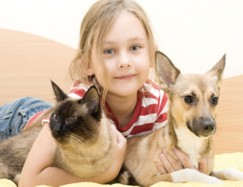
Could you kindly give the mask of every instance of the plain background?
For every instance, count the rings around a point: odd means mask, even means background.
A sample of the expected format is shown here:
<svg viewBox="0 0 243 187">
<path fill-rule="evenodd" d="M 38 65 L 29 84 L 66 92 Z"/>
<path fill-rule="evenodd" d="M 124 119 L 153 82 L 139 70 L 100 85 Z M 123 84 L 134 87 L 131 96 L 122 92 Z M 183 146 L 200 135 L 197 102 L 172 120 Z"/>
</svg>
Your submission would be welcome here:
<svg viewBox="0 0 243 187">
<path fill-rule="evenodd" d="M 185 73 L 195 72 L 201 73 L 209 70 L 226 52 L 227 56 L 227 64 L 224 77 L 229 77 L 242 74 L 243 69 L 241 64 L 243 60 L 243 0 L 162 0 L 158 1 L 138 0 L 136 1 L 144 8 L 150 19 L 159 49 L 169 56 L 174 63 Z M 57 41 L 76 49 L 78 45 L 80 24 L 84 15 L 88 9 L 96 0 L 8 0 L 0 0 L 0 28 L 11 29 L 26 32 L 45 37 L 52 40 Z"/>
<path fill-rule="evenodd" d="M 156 38 L 160 49 L 168 55 L 181 70 L 191 72 L 202 72 L 207 70 L 213 66 L 226 51 L 227 55 L 227 65 L 225 71 L 225 77 L 232 76 L 223 80 L 221 87 L 221 93 L 217 121 L 217 132 L 215 138 L 215 153 L 243 151 L 242 141 L 243 143 L 242 128 L 243 120 L 242 116 L 243 110 L 243 89 L 242 85 L 243 81 L 243 75 L 241 67 L 242 54 L 242 39 L 243 19 L 241 11 L 243 8 L 243 0 L 167 0 L 169 1 L 162 0 L 158 1 L 138 0 L 148 14 L 151 20 Z M 31 96 L 40 98 L 46 101 L 55 102 L 50 83 L 50 79 L 54 81 L 63 89 L 67 91 L 70 87 L 71 83 L 67 71 L 70 63 L 74 56 L 79 37 L 79 27 L 83 16 L 94 0 L 85 1 L 79 0 L 0 0 L 0 105 L 17 98 L 22 97 Z M 238 76 L 232 75 L 242 74 Z"/>
</svg>

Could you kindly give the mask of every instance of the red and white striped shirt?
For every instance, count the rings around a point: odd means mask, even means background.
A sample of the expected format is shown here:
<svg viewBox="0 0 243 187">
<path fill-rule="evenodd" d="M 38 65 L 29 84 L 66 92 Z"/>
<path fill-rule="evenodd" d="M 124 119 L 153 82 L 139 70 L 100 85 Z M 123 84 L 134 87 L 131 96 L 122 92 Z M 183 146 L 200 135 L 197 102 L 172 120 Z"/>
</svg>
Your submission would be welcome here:
<svg viewBox="0 0 243 187">
<path fill-rule="evenodd" d="M 114 124 L 117 128 L 125 137 L 129 138 L 134 136 L 147 134 L 165 125 L 167 121 L 168 99 L 167 95 L 161 90 L 159 86 L 150 80 L 149 80 L 144 83 L 144 91 L 139 90 L 138 93 L 137 103 L 132 117 L 131 119 L 124 127 L 120 128 L 117 120 L 108 104 L 106 102 L 106 106 L 109 113 L 107 115 L 111 122 L 111 124 Z M 83 97 L 89 87 L 81 83 L 76 82 L 78 83 L 74 83 L 73 87 L 70 89 L 69 94 L 70 97 L 81 98 Z"/>
</svg>

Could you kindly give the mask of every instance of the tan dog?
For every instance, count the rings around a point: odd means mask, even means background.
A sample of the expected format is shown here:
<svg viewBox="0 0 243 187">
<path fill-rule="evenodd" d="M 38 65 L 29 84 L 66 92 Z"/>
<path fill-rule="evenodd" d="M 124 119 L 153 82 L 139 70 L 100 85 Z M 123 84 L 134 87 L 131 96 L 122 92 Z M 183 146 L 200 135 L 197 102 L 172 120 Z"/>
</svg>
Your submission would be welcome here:
<svg viewBox="0 0 243 187">
<path fill-rule="evenodd" d="M 187 182 L 189 181 L 211 183 L 221 183 L 222 181 L 218 179 L 243 180 L 243 173 L 235 170 L 228 170 L 213 172 L 214 162 L 214 156 L 212 135 L 216 132 L 216 123 L 215 119 L 219 95 L 219 89 L 221 78 L 225 65 L 225 54 L 220 60 L 212 69 L 203 75 L 193 74 L 181 74 L 179 69 L 175 67 L 168 57 L 160 52 L 156 52 L 156 67 L 161 87 L 168 95 L 169 99 L 168 124 L 148 135 L 132 138 L 128 140 L 127 154 L 124 162 L 125 170 L 119 177 L 119 182 L 126 184 L 138 184 L 142 186 L 149 186 L 160 181 L 177 182 Z M 156 166 L 156 162 L 159 162 L 159 156 L 164 148 L 169 151 L 175 147 L 177 147 L 187 154 L 194 165 L 196 169 L 200 158 L 205 157 L 209 158 L 208 163 L 208 173 L 217 177 L 215 177 L 204 174 L 195 169 L 184 169 L 164 175 L 160 174 Z"/>
</svg>

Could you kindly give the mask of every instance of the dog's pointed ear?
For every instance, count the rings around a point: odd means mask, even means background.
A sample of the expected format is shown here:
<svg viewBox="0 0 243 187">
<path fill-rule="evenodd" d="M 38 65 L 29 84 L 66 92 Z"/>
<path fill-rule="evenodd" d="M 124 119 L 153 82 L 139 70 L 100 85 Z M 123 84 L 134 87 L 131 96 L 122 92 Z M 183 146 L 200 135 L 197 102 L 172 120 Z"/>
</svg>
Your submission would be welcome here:
<svg viewBox="0 0 243 187">
<path fill-rule="evenodd" d="M 156 72 L 159 80 L 161 84 L 161 88 L 164 90 L 168 90 L 169 88 L 175 84 L 177 78 L 180 73 L 180 70 L 176 68 L 174 64 L 172 62 L 166 55 L 159 51 L 156 51 L 156 57 L 155 55 L 156 63 Z"/>
<path fill-rule="evenodd" d="M 218 82 L 220 82 L 222 78 L 223 73 L 225 66 L 226 58 L 226 54 L 224 54 L 221 58 L 212 68 L 212 69 L 207 72 L 207 74 L 211 76 L 216 78 Z"/>
</svg>

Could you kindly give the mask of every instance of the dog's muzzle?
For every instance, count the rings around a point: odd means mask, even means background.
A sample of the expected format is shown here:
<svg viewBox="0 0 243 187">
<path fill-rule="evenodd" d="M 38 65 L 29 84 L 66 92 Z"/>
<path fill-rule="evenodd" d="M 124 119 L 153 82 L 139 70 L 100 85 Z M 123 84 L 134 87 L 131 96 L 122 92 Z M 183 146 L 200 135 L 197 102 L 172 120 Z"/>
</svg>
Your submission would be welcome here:
<svg viewBox="0 0 243 187">
<path fill-rule="evenodd" d="M 190 123 L 189 121 L 187 124 L 188 129 L 194 133 L 194 134 L 198 136 L 202 136 L 206 137 L 214 134 L 216 130 L 216 125 L 215 120 L 210 117 L 200 117 L 202 118 L 195 119 Z"/>
</svg>

